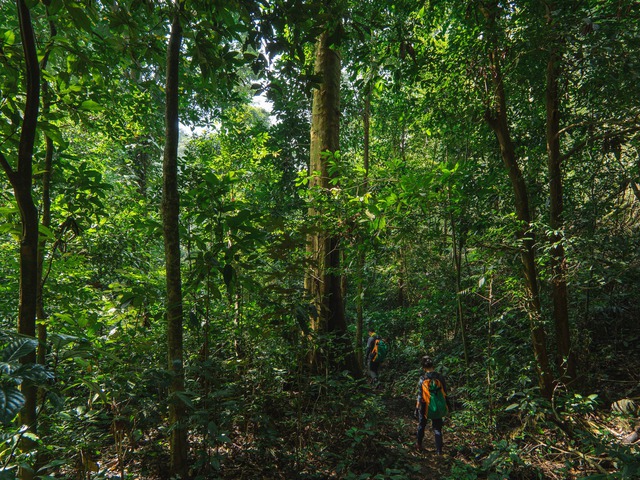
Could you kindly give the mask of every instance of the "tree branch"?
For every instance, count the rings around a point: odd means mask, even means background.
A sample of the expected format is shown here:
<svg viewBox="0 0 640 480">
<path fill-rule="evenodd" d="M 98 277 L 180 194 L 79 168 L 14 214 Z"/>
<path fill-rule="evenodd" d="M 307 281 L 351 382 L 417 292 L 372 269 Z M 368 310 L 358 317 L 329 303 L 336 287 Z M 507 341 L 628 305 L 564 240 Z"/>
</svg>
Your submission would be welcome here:
<svg viewBox="0 0 640 480">
<path fill-rule="evenodd" d="M 634 127 L 626 129 L 620 130 L 610 130 L 596 136 L 588 138 L 581 142 L 576 145 L 568 151 L 561 155 L 561 162 L 563 162 L 584 148 L 593 141 L 601 140 L 617 135 L 624 135 L 630 133 L 634 133 L 640 131 L 640 124 L 636 124 Z"/>
<path fill-rule="evenodd" d="M 39 111 L 40 91 L 40 71 L 37 53 L 35 35 L 28 6 L 24 0 L 17 0 L 18 13 L 26 67 L 26 99 L 19 147 L 17 173 L 22 182 L 26 184 L 31 182 L 32 170 L 32 159 Z M 22 188 L 27 186 L 22 184 Z"/>
<path fill-rule="evenodd" d="M 0 152 L 0 165 L 4 170 L 8 177 L 11 184 L 13 185 L 15 178 L 15 173 L 12 168 L 11 166 L 2 152 Z"/>
<path fill-rule="evenodd" d="M 586 121 L 580 122 L 565 126 L 564 128 L 560 129 L 556 135 L 558 137 L 562 134 L 567 132 L 575 128 L 586 126 L 616 125 L 637 124 L 640 120 L 640 116 L 636 115 L 635 117 L 621 120 L 611 119 L 607 120 L 595 121 Z"/>
</svg>

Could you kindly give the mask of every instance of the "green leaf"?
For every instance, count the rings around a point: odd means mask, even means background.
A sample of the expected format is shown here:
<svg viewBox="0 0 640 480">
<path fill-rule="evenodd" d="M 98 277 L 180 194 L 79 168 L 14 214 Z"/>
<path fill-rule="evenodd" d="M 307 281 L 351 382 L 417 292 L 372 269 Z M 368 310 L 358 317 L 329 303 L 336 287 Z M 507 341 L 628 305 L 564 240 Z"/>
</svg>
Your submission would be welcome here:
<svg viewBox="0 0 640 480">
<path fill-rule="evenodd" d="M 75 26 L 80 29 L 91 33 L 91 20 L 85 12 L 83 8 L 75 3 L 70 2 L 66 2 L 67 9 Z"/>
<path fill-rule="evenodd" d="M 21 380 L 30 382 L 37 385 L 45 385 L 47 381 L 52 378 L 52 374 L 46 370 L 46 368 L 42 365 L 30 363 L 22 365 L 16 370 L 12 374 L 13 377 L 22 379 Z"/>
<path fill-rule="evenodd" d="M 19 209 L 15 207 L 0 207 L 0 215 L 6 215 L 6 216 L 14 214 L 19 213 Z"/>
<path fill-rule="evenodd" d="M 59 349 L 70 343 L 82 341 L 81 337 L 76 337 L 72 335 L 66 335 L 62 333 L 54 333 L 48 338 L 56 349 Z"/>
<path fill-rule="evenodd" d="M 0 422 L 7 424 L 13 420 L 13 419 L 25 404 L 25 399 L 21 392 L 17 388 L 5 385 L 0 385 Z"/>
<path fill-rule="evenodd" d="M 47 240 L 51 241 L 55 240 L 55 236 L 53 231 L 48 227 L 44 225 L 40 224 L 39 224 L 38 228 L 39 230 L 39 234 L 46 238 Z"/>
<path fill-rule="evenodd" d="M 19 360 L 22 357 L 32 352 L 37 348 L 38 342 L 34 339 L 21 338 L 13 341 L 2 350 L 2 361 L 8 363 Z"/>
<path fill-rule="evenodd" d="M 15 38 L 16 38 L 14 31 L 10 30 L 8 30 L 4 32 L 3 37 L 3 43 L 8 46 L 12 46 L 15 42 Z"/>
<path fill-rule="evenodd" d="M 100 111 L 104 110 L 104 107 L 92 100 L 86 100 L 84 101 L 83 101 L 79 108 L 82 110 L 89 111 Z"/>
<path fill-rule="evenodd" d="M 65 140 L 60 129 L 58 127 L 47 122 L 43 122 L 39 124 L 39 126 L 45 134 L 59 146 L 67 147 L 68 143 Z"/>
<path fill-rule="evenodd" d="M 51 15 L 56 15 L 63 6 L 63 0 L 52 0 L 49 5 L 48 8 L 50 16 Z"/>
<path fill-rule="evenodd" d="M 38 473 L 44 472 L 48 469 L 68 464 L 68 460 L 54 460 L 42 466 L 38 471 Z"/>
</svg>

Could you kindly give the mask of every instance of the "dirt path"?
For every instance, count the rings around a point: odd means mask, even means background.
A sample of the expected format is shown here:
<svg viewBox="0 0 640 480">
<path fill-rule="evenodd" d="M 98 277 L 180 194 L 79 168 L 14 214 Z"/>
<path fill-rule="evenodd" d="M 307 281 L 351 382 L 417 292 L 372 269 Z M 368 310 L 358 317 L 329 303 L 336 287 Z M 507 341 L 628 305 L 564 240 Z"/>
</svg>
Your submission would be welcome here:
<svg viewBox="0 0 640 480">
<path fill-rule="evenodd" d="M 412 399 L 400 397 L 396 397 L 386 393 L 380 393 L 380 398 L 387 414 L 385 423 L 386 433 L 390 440 L 394 441 L 399 445 L 398 451 L 394 452 L 399 464 L 394 467 L 408 471 L 409 479 L 422 479 L 436 480 L 449 478 L 453 461 L 452 456 L 456 454 L 452 446 L 456 444 L 456 433 L 452 426 L 451 422 L 447 420 L 443 431 L 444 435 L 445 446 L 443 455 L 436 455 L 432 430 L 429 425 L 425 434 L 423 451 L 417 451 L 415 447 L 417 420 L 413 417 L 414 403 Z"/>
</svg>

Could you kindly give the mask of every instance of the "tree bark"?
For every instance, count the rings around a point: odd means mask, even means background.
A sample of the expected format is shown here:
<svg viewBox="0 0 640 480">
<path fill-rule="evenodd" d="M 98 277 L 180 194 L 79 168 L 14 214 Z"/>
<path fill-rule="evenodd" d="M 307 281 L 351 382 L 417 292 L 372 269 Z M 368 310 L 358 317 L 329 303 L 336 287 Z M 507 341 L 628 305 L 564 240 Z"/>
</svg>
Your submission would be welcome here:
<svg viewBox="0 0 640 480">
<path fill-rule="evenodd" d="M 356 356 L 360 370 L 364 368 L 363 350 L 364 320 L 364 274 L 366 257 L 366 253 L 362 245 L 358 245 L 358 261 L 356 311 L 357 316 L 356 321 Z M 363 161 L 364 175 L 361 195 L 366 195 L 368 191 L 368 182 L 370 155 L 370 118 L 371 106 L 372 84 L 369 83 L 365 97 L 365 102 L 363 116 Z"/>
<path fill-rule="evenodd" d="M 45 253 L 47 241 L 45 235 L 39 239 L 38 254 L 37 279 L 36 313 L 38 342 L 37 357 L 37 364 L 45 365 L 47 346 L 46 313 L 44 305 L 44 286 L 45 280 L 44 271 Z M 51 185 L 54 150 L 53 140 L 45 133 L 45 152 L 44 167 L 42 177 L 42 185 L 41 224 L 49 229 L 51 225 Z M 50 113 L 51 101 L 51 89 L 47 80 L 42 83 L 43 113 L 45 117 Z M 49 25 L 50 41 L 57 36 L 57 27 L 49 15 L 49 1 L 45 2 L 47 9 L 47 16 Z M 40 64 L 41 70 L 46 70 L 51 49 L 47 49 Z M 38 396 L 41 404 L 44 397 L 44 389 L 41 389 Z"/>
<path fill-rule="evenodd" d="M 351 342 L 346 335 L 347 331 L 343 295 L 341 284 L 341 264 L 340 239 L 336 234 L 322 229 L 308 236 L 307 249 L 312 265 L 305 278 L 305 288 L 310 296 L 314 313 L 310 320 L 312 328 L 321 338 L 324 333 L 333 337 L 330 343 L 315 351 L 312 360 L 313 367 L 318 371 L 328 366 L 341 369 L 346 368 L 355 373 L 359 371 Z M 310 172 L 319 172 L 311 177 L 309 187 L 328 191 L 330 186 L 329 158 L 339 150 L 340 98 L 341 59 L 338 51 L 333 48 L 334 37 L 325 31 L 319 37 L 316 46 L 315 73 L 322 78 L 320 87 L 314 91 L 312 110 L 310 159 Z M 322 213 L 313 205 L 309 211 L 310 218 L 316 217 Z M 322 352 L 323 350 L 329 353 L 330 365 Z"/>
<path fill-rule="evenodd" d="M 38 336 L 37 363 L 45 365 L 47 335 L 46 322 L 46 312 L 44 306 L 44 268 L 46 243 L 46 237 L 42 236 L 39 242 L 38 252 L 37 275 L 36 316 L 38 323 L 37 328 Z M 51 202 L 50 191 L 52 162 L 53 164 L 54 145 L 52 139 L 45 135 L 45 163 L 42 181 L 42 217 L 41 224 L 49 229 L 51 223 Z"/>
<path fill-rule="evenodd" d="M 0 164 L 5 172 L 13 188 L 21 220 L 22 230 L 20 240 L 20 274 L 18 320 L 18 333 L 35 339 L 36 327 L 36 307 L 38 276 L 38 214 L 32 195 L 33 165 L 33 155 L 40 101 L 40 73 L 34 32 L 29 9 L 23 0 L 16 0 L 25 64 L 26 97 L 18 149 L 17 167 L 15 171 L 4 154 L 0 151 Z M 35 386 L 24 384 L 21 391 L 25 397 L 25 404 L 19 415 L 19 422 L 27 427 L 31 433 L 37 433 L 37 416 L 36 412 L 37 390 Z M 29 468 L 20 468 L 19 477 L 24 480 L 34 478 L 34 471 Z M 24 451 L 32 450 L 35 446 L 35 442 L 24 436 L 21 446 Z M 21 363 L 36 363 L 36 354 L 34 352 L 21 358 Z"/>
<path fill-rule="evenodd" d="M 169 422 L 171 427 L 170 442 L 170 474 L 182 478 L 188 478 L 188 448 L 185 405 L 178 395 L 184 391 L 183 340 L 183 313 L 181 279 L 181 260 L 179 226 L 178 157 L 179 125 L 179 65 L 182 34 L 179 9 L 176 5 L 167 51 L 165 122 L 166 126 L 163 165 L 163 188 L 162 207 L 163 229 L 166 269 L 166 304 L 168 347 L 168 367 L 171 374 L 169 413 Z"/>
<path fill-rule="evenodd" d="M 576 378 L 576 370 L 575 357 L 571 350 L 571 337 L 569 325 L 567 275 L 567 267 L 564 248 L 563 229 L 563 189 L 559 131 L 560 130 L 559 95 L 558 81 L 560 74 L 561 56 L 556 47 L 552 47 L 549 56 L 546 73 L 546 132 L 550 197 L 550 225 L 552 232 L 551 238 L 550 261 L 552 277 L 552 291 L 557 350 L 558 356 L 557 362 L 564 382 L 569 381 Z"/>
<path fill-rule="evenodd" d="M 461 229 L 459 239 L 456 233 L 456 229 L 453 212 L 450 215 L 451 230 L 452 250 L 452 255 L 455 271 L 456 300 L 458 319 L 465 360 L 465 365 L 469 368 L 469 352 L 467 338 L 467 330 L 461 296 L 462 284 L 462 258 L 465 242 L 464 234 Z M 451 206 L 451 190 L 449 187 L 448 194 L 449 203 Z"/>
<path fill-rule="evenodd" d="M 482 9 L 487 23 L 490 46 L 488 52 L 494 96 L 491 107 L 487 112 L 485 119 L 496 135 L 500 147 L 502 159 L 505 166 L 514 192 L 516 212 L 517 217 L 522 226 L 518 233 L 518 237 L 523 246 L 521 255 L 527 296 L 527 309 L 530 321 L 530 327 L 533 349 L 538 371 L 538 382 L 543 396 L 551 398 L 553 387 L 552 377 L 549 366 L 545 332 L 542 320 L 542 312 L 539 292 L 534 233 L 531 230 L 531 215 L 526 184 L 520 168 L 509 128 L 505 94 L 498 47 L 495 37 L 497 4 Z"/>
</svg>

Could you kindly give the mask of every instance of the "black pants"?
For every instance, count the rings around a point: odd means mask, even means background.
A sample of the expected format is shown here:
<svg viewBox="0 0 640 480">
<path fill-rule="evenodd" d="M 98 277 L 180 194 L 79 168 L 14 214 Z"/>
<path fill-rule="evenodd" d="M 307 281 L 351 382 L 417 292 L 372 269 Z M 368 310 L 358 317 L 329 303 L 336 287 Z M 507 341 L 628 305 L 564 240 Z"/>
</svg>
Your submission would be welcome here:
<svg viewBox="0 0 640 480">
<path fill-rule="evenodd" d="M 378 372 L 380 365 L 380 363 L 374 362 L 369 361 L 369 374 L 371 378 L 372 383 L 377 383 L 378 381 Z"/>
<path fill-rule="evenodd" d="M 443 443 L 443 436 L 442 431 L 444 423 L 443 417 L 438 419 L 432 419 L 432 428 L 434 432 L 436 452 L 439 454 L 442 453 Z M 421 409 L 419 412 L 419 422 L 417 432 L 417 443 L 421 448 L 428 420 L 426 416 L 424 411 Z"/>
</svg>

